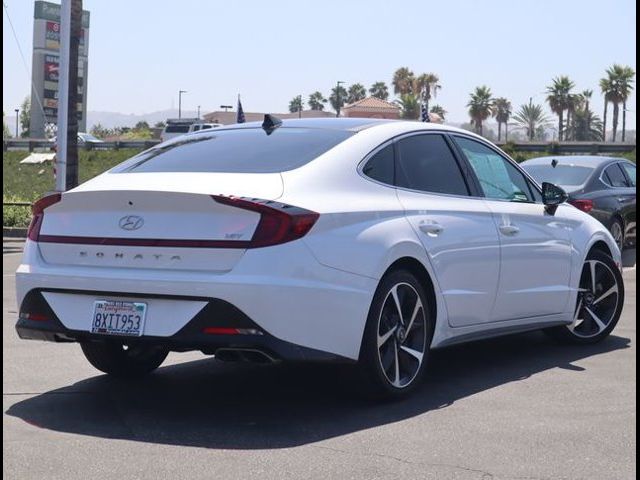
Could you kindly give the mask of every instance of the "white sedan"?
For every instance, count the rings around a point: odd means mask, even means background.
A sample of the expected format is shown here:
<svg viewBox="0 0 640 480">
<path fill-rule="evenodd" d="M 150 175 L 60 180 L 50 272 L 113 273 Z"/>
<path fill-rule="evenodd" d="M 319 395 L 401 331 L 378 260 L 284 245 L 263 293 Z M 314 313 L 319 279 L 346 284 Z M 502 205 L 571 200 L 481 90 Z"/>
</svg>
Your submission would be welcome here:
<svg viewBox="0 0 640 480">
<path fill-rule="evenodd" d="M 541 329 L 560 339 L 577 344 L 597 342 L 609 335 L 620 317 L 624 295 L 620 252 L 613 238 L 599 222 L 567 203 L 565 192 L 549 183 L 540 188 L 516 163 L 489 142 L 469 132 L 437 124 L 365 119 L 282 120 L 266 115 L 264 123 L 233 125 L 182 136 L 146 151 L 69 192 L 45 197 L 34 206 L 34 216 L 17 276 L 19 318 L 16 327 L 20 338 L 79 343 L 89 362 L 104 373 L 129 377 L 145 374 L 160 366 L 169 351 L 199 350 L 220 359 L 266 362 L 303 360 L 357 363 L 363 387 L 379 395 L 402 396 L 415 388 L 426 369 L 430 349 L 511 333 Z"/>
</svg>

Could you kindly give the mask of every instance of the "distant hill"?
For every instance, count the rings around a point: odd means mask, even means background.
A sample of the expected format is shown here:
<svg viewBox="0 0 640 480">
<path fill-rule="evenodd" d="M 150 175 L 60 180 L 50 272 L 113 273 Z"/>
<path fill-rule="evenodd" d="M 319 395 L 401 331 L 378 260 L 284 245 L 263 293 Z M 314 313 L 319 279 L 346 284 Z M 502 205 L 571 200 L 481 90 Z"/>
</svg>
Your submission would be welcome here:
<svg viewBox="0 0 640 480">
<path fill-rule="evenodd" d="M 87 116 L 87 128 L 90 130 L 93 125 L 100 124 L 105 128 L 124 127 L 132 127 L 140 121 L 147 121 L 151 126 L 160 121 L 165 121 L 169 118 L 178 118 L 178 109 L 170 109 L 143 114 L 127 114 L 115 112 L 92 111 L 88 111 Z M 196 117 L 197 111 L 182 110 L 182 117 Z"/>
</svg>

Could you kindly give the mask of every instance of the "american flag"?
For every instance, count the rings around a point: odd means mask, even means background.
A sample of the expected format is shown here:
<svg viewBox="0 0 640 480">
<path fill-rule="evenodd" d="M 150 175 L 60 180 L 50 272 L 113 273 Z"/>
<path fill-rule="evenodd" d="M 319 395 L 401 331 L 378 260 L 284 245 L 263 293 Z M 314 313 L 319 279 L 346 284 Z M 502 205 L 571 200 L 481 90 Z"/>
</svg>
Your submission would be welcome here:
<svg viewBox="0 0 640 480">
<path fill-rule="evenodd" d="M 245 117 L 244 113 L 240 99 L 240 96 L 238 96 L 237 113 L 237 118 L 236 123 L 245 123 Z"/>
</svg>

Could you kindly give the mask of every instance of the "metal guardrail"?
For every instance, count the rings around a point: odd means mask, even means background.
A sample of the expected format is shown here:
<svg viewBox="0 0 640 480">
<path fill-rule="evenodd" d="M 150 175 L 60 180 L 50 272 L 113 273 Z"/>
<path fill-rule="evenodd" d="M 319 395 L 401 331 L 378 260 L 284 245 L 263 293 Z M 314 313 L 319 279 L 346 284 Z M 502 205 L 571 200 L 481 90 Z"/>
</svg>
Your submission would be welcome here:
<svg viewBox="0 0 640 480">
<path fill-rule="evenodd" d="M 6 206 L 12 206 L 31 207 L 32 205 L 32 203 L 26 202 L 3 202 L 3 207 Z"/>
<path fill-rule="evenodd" d="M 114 141 L 95 143 L 89 143 L 79 144 L 78 148 L 82 150 L 115 150 L 128 148 L 137 149 L 147 149 L 160 143 L 160 140 L 155 139 L 153 140 L 140 140 Z M 44 139 L 5 139 L 3 142 L 3 151 L 14 150 L 19 150 L 32 152 L 37 149 L 53 151 L 54 142 Z"/>
</svg>

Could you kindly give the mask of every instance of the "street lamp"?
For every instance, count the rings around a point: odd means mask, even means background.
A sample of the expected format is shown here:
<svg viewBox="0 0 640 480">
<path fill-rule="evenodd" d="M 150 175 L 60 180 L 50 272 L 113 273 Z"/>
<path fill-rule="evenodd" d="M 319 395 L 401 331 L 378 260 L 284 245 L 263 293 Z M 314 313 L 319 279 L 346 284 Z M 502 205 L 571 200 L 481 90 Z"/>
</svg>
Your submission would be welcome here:
<svg viewBox="0 0 640 480">
<path fill-rule="evenodd" d="M 197 117 L 199 121 L 200 118 L 200 110 L 201 106 L 199 104 L 197 107 Z"/>
<path fill-rule="evenodd" d="M 183 93 L 187 93 L 187 91 L 181 90 L 179 90 L 179 103 L 178 114 L 178 118 L 181 118 L 181 98 Z"/>
<path fill-rule="evenodd" d="M 220 105 L 220 108 L 224 109 L 225 112 L 225 114 L 228 110 L 233 108 L 233 106 L 229 105 Z"/>
<path fill-rule="evenodd" d="M 340 113 L 340 109 L 341 105 L 340 106 L 341 101 L 340 94 L 340 85 L 347 82 L 341 81 L 337 81 L 336 94 L 336 100 L 337 98 L 336 105 L 336 117 L 339 117 Z"/>
<path fill-rule="evenodd" d="M 16 117 L 15 138 L 17 139 L 19 134 L 19 110 L 17 107 L 14 111 L 15 111 Z"/>
</svg>

